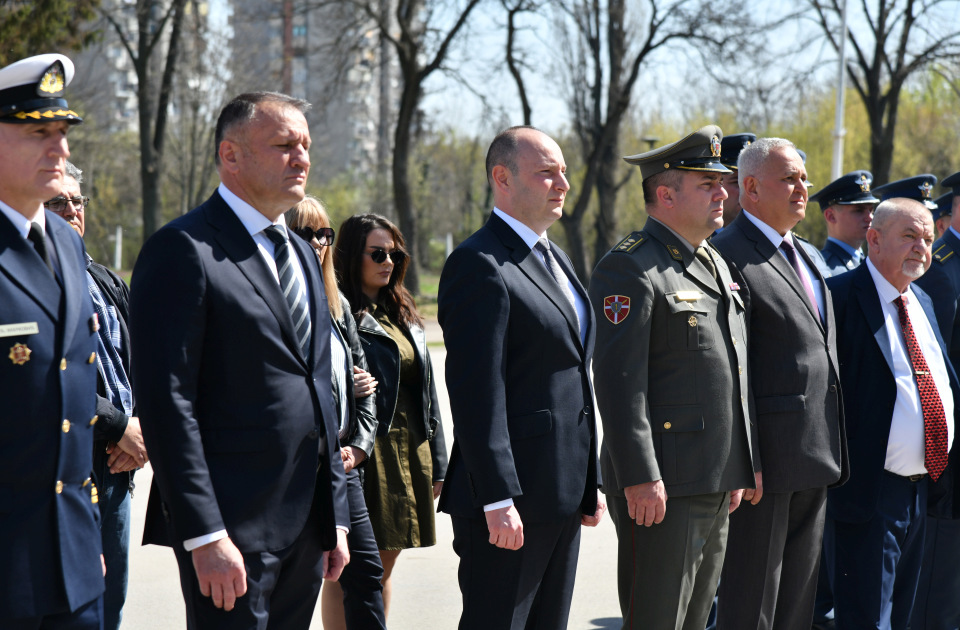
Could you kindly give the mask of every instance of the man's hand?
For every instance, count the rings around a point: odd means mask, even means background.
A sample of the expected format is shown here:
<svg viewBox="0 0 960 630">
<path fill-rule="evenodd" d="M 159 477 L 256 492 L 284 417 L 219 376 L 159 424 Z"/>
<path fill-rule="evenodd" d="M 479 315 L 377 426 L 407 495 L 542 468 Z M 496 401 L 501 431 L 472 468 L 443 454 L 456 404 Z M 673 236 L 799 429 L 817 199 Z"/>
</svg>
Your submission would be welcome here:
<svg viewBox="0 0 960 630">
<path fill-rule="evenodd" d="M 743 500 L 749 502 L 753 505 L 756 505 L 761 500 L 763 493 L 762 472 L 755 472 L 755 481 L 756 489 L 745 489 L 743 495 Z"/>
<path fill-rule="evenodd" d="M 215 606 L 229 612 L 233 609 L 237 598 L 244 596 L 247 590 L 245 565 L 241 553 L 228 537 L 207 544 L 192 550 L 192 558 L 202 595 L 211 598 Z"/>
<path fill-rule="evenodd" d="M 602 518 L 607 508 L 603 495 L 598 490 L 597 495 L 597 505 L 595 513 L 592 515 L 581 515 L 581 524 L 585 526 L 594 527 L 598 525 Z"/>
<path fill-rule="evenodd" d="M 350 560 L 350 554 L 347 542 L 347 533 L 341 529 L 337 528 L 337 544 L 335 548 L 329 551 L 323 552 L 322 561 L 323 579 L 334 581 L 338 580 L 343 570 Z"/>
<path fill-rule="evenodd" d="M 519 550 L 523 545 L 523 525 L 519 514 L 515 506 L 511 506 L 485 512 L 488 529 L 490 534 L 489 543 L 498 547 L 510 550 Z"/>
<path fill-rule="evenodd" d="M 109 442 L 106 447 L 105 451 L 109 456 L 107 464 L 110 470 L 111 474 L 115 474 L 135 470 L 138 468 L 135 457 L 125 452 L 114 442 Z"/>
<path fill-rule="evenodd" d="M 354 365 L 354 394 L 355 398 L 363 398 L 369 396 L 375 392 L 378 381 L 369 373 Z"/>
<path fill-rule="evenodd" d="M 354 468 L 364 461 L 367 457 L 366 453 L 361 449 L 351 446 L 341 447 L 341 455 L 345 472 L 349 473 Z"/>
<path fill-rule="evenodd" d="M 658 480 L 628 487 L 623 490 L 627 501 L 629 516 L 636 521 L 637 525 L 651 526 L 662 522 L 664 518 L 666 509 L 667 494 L 662 480 Z"/>
<path fill-rule="evenodd" d="M 731 513 L 739 507 L 744 491 L 743 489 L 730 491 L 729 512 L 727 513 Z"/>
<path fill-rule="evenodd" d="M 115 447 L 108 445 L 107 452 L 112 456 L 107 460 L 112 474 L 143 467 L 149 460 L 142 435 L 139 418 L 131 416 L 128 420 L 127 426 L 122 437 Z M 130 468 L 130 457 L 135 465 Z M 128 454 L 129 458 L 122 457 L 122 453 Z"/>
<path fill-rule="evenodd" d="M 433 482 L 433 497 L 435 500 L 438 499 L 441 493 L 443 485 L 443 480 Z"/>
</svg>

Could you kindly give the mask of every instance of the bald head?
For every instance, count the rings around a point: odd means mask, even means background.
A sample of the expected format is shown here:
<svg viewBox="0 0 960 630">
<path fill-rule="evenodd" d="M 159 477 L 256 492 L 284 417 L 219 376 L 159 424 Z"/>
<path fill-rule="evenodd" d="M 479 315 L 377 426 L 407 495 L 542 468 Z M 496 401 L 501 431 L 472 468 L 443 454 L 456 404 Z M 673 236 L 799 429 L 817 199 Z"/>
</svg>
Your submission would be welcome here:
<svg viewBox="0 0 960 630">
<path fill-rule="evenodd" d="M 881 202 L 876 208 L 871 226 L 866 233 L 870 260 L 885 279 L 903 294 L 910 282 L 922 276 L 930 266 L 932 245 L 934 240 L 933 221 L 930 211 L 920 202 L 905 198 L 894 198 Z"/>
</svg>

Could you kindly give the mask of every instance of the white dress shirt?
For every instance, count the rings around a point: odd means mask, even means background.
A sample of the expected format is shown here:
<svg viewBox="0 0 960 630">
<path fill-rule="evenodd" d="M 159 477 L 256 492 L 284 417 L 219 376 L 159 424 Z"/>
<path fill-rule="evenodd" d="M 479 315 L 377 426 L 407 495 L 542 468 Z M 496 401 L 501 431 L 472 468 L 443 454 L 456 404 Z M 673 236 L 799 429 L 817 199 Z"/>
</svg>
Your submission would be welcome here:
<svg viewBox="0 0 960 630">
<path fill-rule="evenodd" d="M 0 200 L 0 211 L 8 218 L 24 239 L 27 239 L 32 222 L 37 222 L 45 234 L 45 215 L 42 204 L 33 219 L 27 218 L 19 212 Z"/>
<path fill-rule="evenodd" d="M 890 345 L 889 354 L 893 359 L 893 370 L 897 391 L 886 452 L 885 469 L 897 475 L 909 476 L 928 472 L 924 465 L 925 445 L 924 418 L 917 385 L 901 328 L 898 309 L 894 301 L 902 294 L 885 279 L 868 258 L 866 263 L 875 284 L 882 308 L 885 328 Z M 955 431 L 953 418 L 954 404 L 949 378 L 942 353 L 931 324 L 909 286 L 902 295 L 917 342 L 927 364 L 941 399 L 948 427 L 947 449 L 951 448 Z"/>
</svg>

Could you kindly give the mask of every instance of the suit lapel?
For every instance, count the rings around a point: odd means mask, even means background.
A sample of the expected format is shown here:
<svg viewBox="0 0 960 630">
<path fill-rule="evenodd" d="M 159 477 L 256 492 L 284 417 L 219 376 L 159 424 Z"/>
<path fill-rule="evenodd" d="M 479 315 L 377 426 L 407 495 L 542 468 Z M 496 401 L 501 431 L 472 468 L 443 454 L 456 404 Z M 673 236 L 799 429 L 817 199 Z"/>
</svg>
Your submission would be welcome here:
<svg viewBox="0 0 960 630">
<path fill-rule="evenodd" d="M 259 250 L 256 243 L 235 214 L 216 191 L 205 206 L 205 214 L 209 223 L 213 226 L 217 233 L 215 238 L 234 264 L 238 267 L 264 301 L 278 322 L 286 342 L 292 353 L 302 361 L 290 313 L 276 279 L 270 271 Z"/>
<path fill-rule="evenodd" d="M 886 327 L 883 313 L 877 289 L 867 266 L 862 264 L 858 269 L 852 272 L 856 274 L 853 284 L 857 300 L 866 320 L 870 332 L 876 341 L 892 374 L 894 373 L 894 362 L 891 349 L 891 342 Z"/>
<path fill-rule="evenodd" d="M 40 306 L 53 321 L 59 318 L 59 305 L 61 297 L 61 288 L 56 280 L 48 271 L 39 255 L 29 242 L 23 238 L 6 216 L 0 213 L 0 272 L 4 273 Z"/>
<path fill-rule="evenodd" d="M 513 229 L 495 214 L 492 214 L 487 224 L 506 247 L 512 250 L 512 258 L 518 267 L 559 310 L 567 321 L 568 326 L 576 341 L 579 351 L 583 351 L 576 314 L 557 282 L 549 272 L 537 254 L 533 252 Z M 569 275 L 573 270 L 563 269 Z M 555 256 L 558 261 L 565 256 Z"/>
<path fill-rule="evenodd" d="M 794 275 L 797 279 L 805 302 L 809 308 L 809 310 L 821 326 L 821 330 L 826 330 L 829 320 L 828 306 L 829 298 L 828 300 L 829 293 L 823 278 L 817 267 L 810 258 L 803 246 L 794 239 L 797 252 L 800 257 L 804 262 L 811 275 L 811 279 L 819 284 L 824 303 L 824 312 L 821 317 L 816 305 L 810 303 L 810 301 L 797 276 L 794 270 Z"/>
<path fill-rule="evenodd" d="M 49 243 L 57 250 L 63 282 L 65 322 L 75 322 L 84 315 L 79 308 L 88 292 L 85 264 L 82 268 L 76 264 L 76 255 L 69 244 L 69 239 L 73 238 L 74 230 L 50 212 L 46 214 L 46 233 Z M 78 327 L 74 325 L 65 325 L 64 348 L 70 347 L 74 333 Z M 92 312 L 87 316 L 92 317 Z"/>
</svg>

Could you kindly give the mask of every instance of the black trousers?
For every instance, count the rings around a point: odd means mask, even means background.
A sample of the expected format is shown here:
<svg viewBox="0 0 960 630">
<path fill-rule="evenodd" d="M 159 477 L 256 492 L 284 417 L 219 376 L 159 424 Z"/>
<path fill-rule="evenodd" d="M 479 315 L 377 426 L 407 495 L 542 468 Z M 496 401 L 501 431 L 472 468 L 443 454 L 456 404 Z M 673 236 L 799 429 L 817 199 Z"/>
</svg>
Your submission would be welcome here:
<svg viewBox="0 0 960 630">
<path fill-rule="evenodd" d="M 346 624 L 350 630 L 386 630 L 381 580 L 383 576 L 383 569 L 375 537 L 366 506 L 360 477 L 356 468 L 346 474 L 347 494 L 351 526 L 347 539 L 350 552 L 350 562 L 346 567 L 338 580 L 343 592 L 344 611 Z"/>
<path fill-rule="evenodd" d="M 580 544 L 580 513 L 561 520 L 542 523 L 524 523 L 524 543 L 520 550 L 504 550 L 491 544 L 485 518 L 452 517 L 454 538 L 453 547 L 460 559 L 459 580 L 463 601 L 463 611 L 459 626 L 460 630 L 522 630 L 553 630 L 566 628 L 571 604 Z"/>
</svg>

